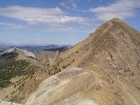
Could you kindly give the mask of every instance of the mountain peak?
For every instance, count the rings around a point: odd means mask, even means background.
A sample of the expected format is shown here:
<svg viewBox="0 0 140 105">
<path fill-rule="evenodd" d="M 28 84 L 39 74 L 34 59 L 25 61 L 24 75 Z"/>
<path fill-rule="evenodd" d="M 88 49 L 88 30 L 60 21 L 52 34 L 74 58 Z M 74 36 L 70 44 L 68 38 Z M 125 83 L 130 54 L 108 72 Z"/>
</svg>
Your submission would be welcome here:
<svg viewBox="0 0 140 105">
<path fill-rule="evenodd" d="M 122 22 L 122 20 L 118 18 L 113 18 L 113 19 L 109 21 L 113 22 Z"/>
<path fill-rule="evenodd" d="M 127 24 L 120 19 L 118 18 L 114 18 L 110 20 L 103 24 L 95 30 L 99 31 L 97 32 L 102 32 L 103 33 L 109 30 L 109 28 L 110 30 L 112 26 L 116 26 L 117 25 L 118 27 L 118 24 Z"/>
<path fill-rule="evenodd" d="M 1 52 L 1 55 L 5 53 L 8 53 L 15 52 L 19 54 L 23 54 L 24 56 L 29 57 L 35 58 L 35 55 L 31 52 L 26 50 L 22 50 L 15 47 L 13 48 L 12 48 L 3 52 L 2 54 Z"/>
<path fill-rule="evenodd" d="M 120 19 L 118 18 L 114 18 L 110 20 L 105 23 L 107 25 L 112 26 L 116 24 L 117 23 L 122 23 L 124 22 Z"/>
</svg>

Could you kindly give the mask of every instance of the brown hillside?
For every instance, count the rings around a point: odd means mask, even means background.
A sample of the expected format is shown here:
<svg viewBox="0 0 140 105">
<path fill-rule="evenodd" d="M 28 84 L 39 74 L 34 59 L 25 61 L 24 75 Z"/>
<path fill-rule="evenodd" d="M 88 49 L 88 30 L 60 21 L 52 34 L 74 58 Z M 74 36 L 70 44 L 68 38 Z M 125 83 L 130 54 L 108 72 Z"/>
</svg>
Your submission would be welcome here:
<svg viewBox="0 0 140 105">
<path fill-rule="evenodd" d="M 76 62 L 74 63 L 79 62 L 74 66 L 79 66 L 80 63 L 85 61 L 88 57 L 92 59 L 92 58 L 88 56 L 93 54 L 91 53 L 98 53 L 102 50 L 107 50 L 111 49 L 113 50 L 117 47 L 119 50 L 119 46 L 116 45 L 121 44 L 119 45 L 123 47 L 127 47 L 122 45 L 122 40 L 130 41 L 130 37 L 131 39 L 133 44 L 137 45 L 135 46 L 140 46 L 140 33 L 134 29 L 129 26 L 125 23 L 119 19 L 117 18 L 115 18 L 111 20 L 99 27 L 95 32 L 90 34 L 90 36 L 83 41 L 74 46 L 74 47 L 63 53 L 62 53 L 60 58 L 61 58 L 65 61 L 71 62 L 70 61 L 73 59 L 75 59 Z M 69 57 L 70 59 L 70 60 L 68 59 Z M 139 47 L 138 48 L 139 50 Z"/>
<path fill-rule="evenodd" d="M 128 25 L 119 19 L 118 18 L 114 18 L 101 26 L 85 40 L 79 43 L 72 48 L 65 52 L 61 54 L 61 62 L 58 64 L 59 68 L 62 68 L 75 66 L 89 70 L 91 70 L 97 75 L 101 77 L 99 78 L 108 83 L 109 89 L 108 91 L 111 91 L 108 96 L 113 94 L 112 98 L 115 98 L 112 101 L 116 105 L 139 105 L 140 103 L 140 82 L 139 84 L 140 79 L 139 74 L 140 76 L 140 32 L 132 28 Z M 109 101 L 109 99 L 105 98 L 107 99 L 102 98 L 102 95 L 99 95 L 100 99 L 99 100 L 103 105 L 107 105 L 110 103 L 103 103 L 106 101 L 110 102 Z"/>
</svg>

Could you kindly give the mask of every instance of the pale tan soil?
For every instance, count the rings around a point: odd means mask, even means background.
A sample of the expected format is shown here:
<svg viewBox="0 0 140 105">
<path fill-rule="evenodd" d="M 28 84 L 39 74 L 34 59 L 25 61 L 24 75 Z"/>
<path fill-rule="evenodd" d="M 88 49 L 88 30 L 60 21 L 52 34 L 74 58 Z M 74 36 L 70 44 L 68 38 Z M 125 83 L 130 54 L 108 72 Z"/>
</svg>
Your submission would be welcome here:
<svg viewBox="0 0 140 105">
<path fill-rule="evenodd" d="M 51 77 L 47 79 L 40 84 L 39 89 L 35 92 L 29 97 L 27 103 L 26 101 L 25 105 L 58 105 L 81 105 L 85 103 L 87 104 L 85 105 L 98 105 L 94 101 L 87 98 L 83 98 L 81 93 L 78 93 L 78 91 L 81 92 L 82 85 L 77 87 L 73 88 L 73 86 L 76 86 L 77 82 L 82 82 L 82 80 L 88 78 L 88 74 L 89 76 L 92 72 L 84 70 L 80 68 L 72 68 L 60 73 Z M 70 84 L 74 82 L 74 84 L 72 85 Z M 79 88 L 81 90 L 76 90 Z M 63 98 L 64 96 L 64 100 Z M 58 103 L 55 103 L 56 102 Z"/>
<path fill-rule="evenodd" d="M 4 88 L 0 90 L 0 99 L 5 100 L 5 101 L 10 101 L 11 98 L 18 93 L 19 90 L 18 88 L 19 86 L 18 85 L 16 87 L 13 86 L 20 80 L 26 77 L 26 76 L 16 76 L 16 77 L 14 77 L 14 78 L 10 79 L 11 82 L 13 83 L 9 87 L 6 88 Z M 12 92 L 14 92 L 13 95 Z M 6 97 L 7 95 L 8 97 Z M 15 91 L 15 92 L 14 91 Z"/>
<path fill-rule="evenodd" d="M 11 82 L 14 83 L 27 76 L 17 76 L 15 77 L 10 79 Z"/>
<path fill-rule="evenodd" d="M 15 86 L 10 86 L 1 90 L 0 91 L 0 99 L 7 101 L 11 101 L 8 99 L 11 98 L 10 92 L 11 93 L 16 90 L 14 87 Z M 8 98 L 5 97 L 8 96 Z"/>
<path fill-rule="evenodd" d="M 19 54 L 17 58 L 15 59 L 18 60 L 27 60 L 27 56 L 26 58 L 23 54 Z"/>
</svg>

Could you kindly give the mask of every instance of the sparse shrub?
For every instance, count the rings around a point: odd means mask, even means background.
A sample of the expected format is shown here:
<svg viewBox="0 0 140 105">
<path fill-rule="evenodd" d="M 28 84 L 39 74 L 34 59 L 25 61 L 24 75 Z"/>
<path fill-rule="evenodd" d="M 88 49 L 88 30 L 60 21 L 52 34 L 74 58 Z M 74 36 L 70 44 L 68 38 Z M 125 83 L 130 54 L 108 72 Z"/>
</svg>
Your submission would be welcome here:
<svg viewBox="0 0 140 105">
<path fill-rule="evenodd" d="M 5 97 L 8 98 L 8 95 Z"/>
<path fill-rule="evenodd" d="M 16 85 L 14 85 L 14 88 L 16 88 Z"/>
<path fill-rule="evenodd" d="M 65 68 L 67 67 L 63 65 L 63 68 Z"/>
</svg>

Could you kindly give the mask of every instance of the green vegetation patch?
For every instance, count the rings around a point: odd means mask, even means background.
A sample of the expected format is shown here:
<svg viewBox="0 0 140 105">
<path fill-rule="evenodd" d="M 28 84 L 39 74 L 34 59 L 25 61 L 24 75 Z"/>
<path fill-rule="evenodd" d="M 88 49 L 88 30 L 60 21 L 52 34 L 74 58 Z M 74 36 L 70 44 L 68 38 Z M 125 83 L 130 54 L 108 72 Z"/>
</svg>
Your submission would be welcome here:
<svg viewBox="0 0 140 105">
<path fill-rule="evenodd" d="M 30 67 L 30 62 L 29 62 L 25 60 L 20 60 L 16 61 L 16 58 L 18 54 L 16 53 L 6 53 L 0 56 L 0 87 L 6 87 L 10 85 L 11 83 L 9 80 L 14 77 L 16 76 L 27 75 L 33 75 L 37 69 L 38 68 L 32 65 Z"/>
<path fill-rule="evenodd" d="M 5 62 L 5 64 L 0 66 L 0 80 L 8 80 L 12 78 L 13 77 L 22 75 L 27 74 L 27 71 L 24 69 L 28 66 L 29 66 L 30 63 L 24 60 L 14 61 L 16 60 L 11 60 L 11 61 L 6 64 Z"/>
<path fill-rule="evenodd" d="M 5 81 L 0 81 L 0 87 L 4 88 L 5 87 L 9 86 L 12 82 L 11 82 L 7 80 L 3 80 Z"/>
<path fill-rule="evenodd" d="M 0 68 L 2 64 L 3 65 L 4 65 L 12 61 L 13 60 L 15 60 L 18 55 L 18 53 L 10 52 L 12 53 L 5 53 L 0 56 Z"/>
</svg>

